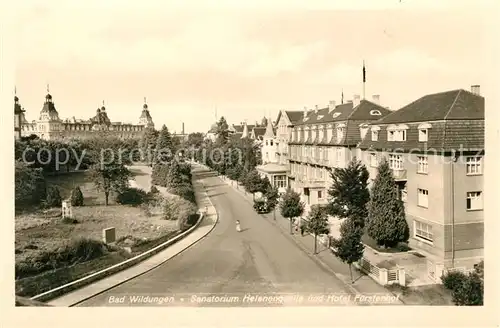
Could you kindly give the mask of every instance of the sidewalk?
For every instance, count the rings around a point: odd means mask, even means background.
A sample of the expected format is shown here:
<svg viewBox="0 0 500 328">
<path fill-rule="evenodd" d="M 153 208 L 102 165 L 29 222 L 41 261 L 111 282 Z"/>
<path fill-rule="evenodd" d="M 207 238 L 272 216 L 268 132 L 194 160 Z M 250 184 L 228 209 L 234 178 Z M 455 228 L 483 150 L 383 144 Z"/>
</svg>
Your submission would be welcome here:
<svg viewBox="0 0 500 328">
<path fill-rule="evenodd" d="M 218 220 L 218 216 L 216 210 L 206 192 L 206 188 L 200 180 L 194 180 L 195 191 L 195 195 L 200 211 L 207 211 L 199 227 L 179 241 L 153 256 L 129 268 L 84 287 L 47 302 L 50 305 L 67 307 L 72 306 L 123 283 L 151 270 L 162 264 L 183 251 L 207 235 L 215 226 Z"/>
<path fill-rule="evenodd" d="M 290 224 L 288 219 L 282 217 L 277 208 L 276 210 L 276 221 L 273 221 L 273 212 L 263 215 L 267 219 L 296 242 L 299 247 L 318 260 L 318 262 L 332 270 L 339 279 L 347 285 L 351 287 L 356 293 L 363 293 L 392 294 L 389 290 L 380 285 L 374 281 L 368 276 L 360 272 L 352 266 L 353 277 L 356 283 L 351 284 L 349 269 L 348 265 L 342 262 L 334 256 L 329 248 L 320 242 L 318 237 L 317 254 L 313 255 L 314 249 L 314 236 L 307 234 L 301 236 L 299 231 L 290 236 Z M 236 188 L 236 182 L 226 177 L 221 176 L 221 180 L 228 184 L 251 204 L 253 204 L 252 194 L 245 192 L 243 187 Z"/>
</svg>

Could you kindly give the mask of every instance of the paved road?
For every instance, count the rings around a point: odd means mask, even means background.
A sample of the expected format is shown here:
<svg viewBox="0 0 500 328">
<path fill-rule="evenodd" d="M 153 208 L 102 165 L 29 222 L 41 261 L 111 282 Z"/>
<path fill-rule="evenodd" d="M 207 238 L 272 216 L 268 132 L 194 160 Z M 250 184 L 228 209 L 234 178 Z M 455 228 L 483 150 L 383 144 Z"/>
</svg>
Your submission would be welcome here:
<svg viewBox="0 0 500 328">
<path fill-rule="evenodd" d="M 312 299 L 308 299 L 309 295 L 324 295 L 336 293 L 329 301 L 338 304 L 347 304 L 342 294 L 349 293 L 342 282 L 320 266 L 307 254 L 297 247 L 294 241 L 266 219 L 255 213 L 248 201 L 217 177 L 209 175 L 202 179 L 219 214 L 219 223 L 209 235 L 196 244 L 159 267 L 132 280 L 83 302 L 78 306 L 173 306 L 177 305 L 190 306 L 239 306 L 298 305 L 301 296 L 307 304 L 314 304 Z M 235 230 L 235 219 L 241 220 L 243 231 L 239 233 Z"/>
</svg>

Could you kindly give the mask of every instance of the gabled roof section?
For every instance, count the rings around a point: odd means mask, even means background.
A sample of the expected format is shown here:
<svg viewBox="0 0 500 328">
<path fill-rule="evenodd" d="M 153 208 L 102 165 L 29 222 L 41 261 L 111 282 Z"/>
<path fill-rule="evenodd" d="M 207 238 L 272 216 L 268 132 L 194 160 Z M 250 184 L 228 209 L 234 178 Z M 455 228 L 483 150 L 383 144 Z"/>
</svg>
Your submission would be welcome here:
<svg viewBox="0 0 500 328">
<path fill-rule="evenodd" d="M 398 110 L 393 112 L 376 123 L 381 124 L 387 124 L 413 122 L 420 122 L 450 120 L 459 120 L 484 119 L 484 97 L 472 93 L 462 89 L 458 89 L 424 96 Z"/>
<path fill-rule="evenodd" d="M 354 108 L 350 115 L 349 114 L 348 120 L 371 121 L 379 120 L 383 118 L 392 113 L 390 110 L 372 102 L 364 99 L 365 100 L 361 100 L 360 104 Z"/>
<path fill-rule="evenodd" d="M 272 125 L 272 121 L 271 120 L 267 120 L 267 124 L 265 132 L 263 136 L 265 138 L 273 139 L 275 137 L 274 130 Z"/>
<path fill-rule="evenodd" d="M 303 111 L 284 111 L 292 125 L 294 125 L 298 124 L 299 121 L 302 120 L 303 116 Z"/>
</svg>

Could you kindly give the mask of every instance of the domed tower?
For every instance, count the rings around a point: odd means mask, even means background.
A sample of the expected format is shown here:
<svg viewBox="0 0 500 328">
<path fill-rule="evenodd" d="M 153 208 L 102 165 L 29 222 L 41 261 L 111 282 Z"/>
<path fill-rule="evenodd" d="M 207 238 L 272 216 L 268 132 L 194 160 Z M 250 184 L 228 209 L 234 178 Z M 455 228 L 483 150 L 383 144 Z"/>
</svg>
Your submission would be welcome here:
<svg viewBox="0 0 500 328">
<path fill-rule="evenodd" d="M 38 136 L 42 139 L 53 139 L 59 136 L 62 128 L 61 121 L 59 117 L 58 113 L 55 107 L 52 96 L 49 92 L 49 89 L 47 85 L 47 94 L 45 97 L 45 101 L 42 109 L 40 112 L 39 120 L 37 123 L 37 132 Z"/>
<path fill-rule="evenodd" d="M 139 119 L 139 125 L 141 125 L 148 128 L 153 128 L 154 130 L 154 123 L 150 114 L 147 103 L 146 102 L 146 98 L 144 98 L 144 102 L 143 109 L 141 115 Z"/>
<path fill-rule="evenodd" d="M 92 118 L 90 119 L 93 124 L 92 129 L 95 130 L 107 130 L 111 124 L 111 122 L 107 115 L 105 105 L 104 107 L 104 102 L 103 100 L 103 105 L 102 107 L 97 109 L 96 111 L 96 115 Z"/>
<path fill-rule="evenodd" d="M 263 117 L 261 121 L 260 126 L 265 127 L 263 126 L 267 126 L 268 122 L 267 118 L 265 117 Z"/>
</svg>

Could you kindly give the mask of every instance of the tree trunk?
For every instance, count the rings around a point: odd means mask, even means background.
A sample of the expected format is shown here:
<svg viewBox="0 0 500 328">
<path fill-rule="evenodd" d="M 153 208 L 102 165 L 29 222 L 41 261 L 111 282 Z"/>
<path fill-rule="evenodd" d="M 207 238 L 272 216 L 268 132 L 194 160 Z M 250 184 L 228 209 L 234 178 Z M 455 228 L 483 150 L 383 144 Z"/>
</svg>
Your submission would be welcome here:
<svg viewBox="0 0 500 328">
<path fill-rule="evenodd" d="M 255 193 L 252 193 L 253 200 L 255 201 Z"/>
<path fill-rule="evenodd" d="M 290 234 L 293 234 L 293 229 L 292 222 L 293 218 L 289 218 L 290 222 Z"/>
<path fill-rule="evenodd" d="M 353 264 L 349 263 L 349 267 L 350 273 L 351 281 L 352 285 L 354 283 L 352 273 L 352 265 Z"/>
<path fill-rule="evenodd" d="M 109 192 L 105 192 L 105 206 L 109 206 L 108 205 Z"/>
<path fill-rule="evenodd" d="M 273 209 L 273 219 L 276 220 L 276 209 Z"/>
<path fill-rule="evenodd" d="M 314 234 L 314 254 L 317 254 L 317 234 Z"/>
</svg>

